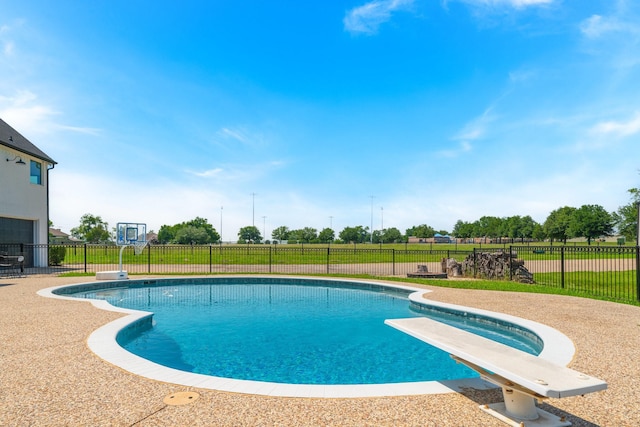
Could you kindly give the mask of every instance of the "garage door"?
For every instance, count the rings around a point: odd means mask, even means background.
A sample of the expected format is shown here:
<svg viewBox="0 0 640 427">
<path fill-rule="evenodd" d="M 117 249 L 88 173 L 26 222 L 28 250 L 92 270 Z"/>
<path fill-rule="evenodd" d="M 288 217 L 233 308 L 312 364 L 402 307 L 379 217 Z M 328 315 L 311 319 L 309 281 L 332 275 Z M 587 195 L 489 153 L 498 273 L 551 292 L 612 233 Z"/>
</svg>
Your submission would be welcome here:
<svg viewBox="0 0 640 427">
<path fill-rule="evenodd" d="M 0 217 L 0 244 L 14 244 L 19 243 L 30 244 L 34 244 L 34 221 Z"/>
</svg>

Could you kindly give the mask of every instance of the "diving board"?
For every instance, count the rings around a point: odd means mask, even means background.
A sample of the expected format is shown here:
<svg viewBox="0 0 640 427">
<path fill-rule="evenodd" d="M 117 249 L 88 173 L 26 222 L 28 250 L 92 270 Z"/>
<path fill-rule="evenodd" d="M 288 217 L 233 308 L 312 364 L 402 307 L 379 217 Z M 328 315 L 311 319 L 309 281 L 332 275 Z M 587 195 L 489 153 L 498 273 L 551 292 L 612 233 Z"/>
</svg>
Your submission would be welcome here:
<svg viewBox="0 0 640 427">
<path fill-rule="evenodd" d="M 559 398 L 580 395 L 603 390 L 607 388 L 606 382 L 514 348 L 463 330 L 425 317 L 385 320 L 386 324 L 440 349 L 449 353 L 452 358 L 478 372 L 482 378 L 501 387 L 504 398 L 504 403 L 481 405 L 481 409 L 515 427 L 522 426 L 532 427 L 571 426 L 565 420 L 536 407 L 534 399 Z"/>
</svg>

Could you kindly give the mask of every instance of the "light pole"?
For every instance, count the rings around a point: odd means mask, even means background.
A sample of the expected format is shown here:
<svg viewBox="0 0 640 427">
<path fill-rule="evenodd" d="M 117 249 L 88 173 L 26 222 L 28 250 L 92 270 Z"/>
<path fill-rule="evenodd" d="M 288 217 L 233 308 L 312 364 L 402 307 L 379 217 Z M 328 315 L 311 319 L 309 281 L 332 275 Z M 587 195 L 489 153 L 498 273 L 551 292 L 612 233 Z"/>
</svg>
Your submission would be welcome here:
<svg viewBox="0 0 640 427">
<path fill-rule="evenodd" d="M 373 237 L 373 199 L 376 197 L 372 195 L 370 196 L 371 200 L 371 217 L 370 226 L 371 224 L 370 233 L 370 242 L 372 245 Z"/>
<path fill-rule="evenodd" d="M 637 205 L 637 214 L 638 212 L 637 221 L 637 231 L 636 242 L 636 246 L 640 247 L 640 202 L 638 202 Z"/>
<path fill-rule="evenodd" d="M 222 244 L 222 226 L 223 210 L 223 206 L 221 206 L 220 209 L 220 244 Z"/>
<path fill-rule="evenodd" d="M 381 244 L 383 240 L 384 230 L 384 221 L 383 208 L 382 206 L 380 207 L 381 213 Z"/>
<path fill-rule="evenodd" d="M 252 226 L 256 227 L 255 226 L 255 193 L 251 193 L 252 197 Z"/>
<path fill-rule="evenodd" d="M 264 238 L 266 241 L 266 216 L 262 216 L 263 222 L 263 232 Z"/>
</svg>

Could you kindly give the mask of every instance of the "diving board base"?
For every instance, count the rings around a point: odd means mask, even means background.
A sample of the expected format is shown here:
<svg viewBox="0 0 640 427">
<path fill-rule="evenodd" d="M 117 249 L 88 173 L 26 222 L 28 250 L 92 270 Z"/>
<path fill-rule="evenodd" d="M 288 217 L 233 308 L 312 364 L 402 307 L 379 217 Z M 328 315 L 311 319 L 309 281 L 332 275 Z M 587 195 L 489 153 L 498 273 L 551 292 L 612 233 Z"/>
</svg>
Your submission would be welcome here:
<svg viewBox="0 0 640 427">
<path fill-rule="evenodd" d="M 562 418 L 536 407 L 537 417 L 536 419 L 521 419 L 514 417 L 514 415 L 507 411 L 505 403 L 501 402 L 487 405 L 479 405 L 480 409 L 486 413 L 493 416 L 509 425 L 513 427 L 564 427 L 571 426 L 570 422 L 566 421 Z"/>
<path fill-rule="evenodd" d="M 128 279 L 128 276 L 127 271 L 103 271 L 101 272 L 96 272 L 96 280 L 124 280 Z"/>
</svg>

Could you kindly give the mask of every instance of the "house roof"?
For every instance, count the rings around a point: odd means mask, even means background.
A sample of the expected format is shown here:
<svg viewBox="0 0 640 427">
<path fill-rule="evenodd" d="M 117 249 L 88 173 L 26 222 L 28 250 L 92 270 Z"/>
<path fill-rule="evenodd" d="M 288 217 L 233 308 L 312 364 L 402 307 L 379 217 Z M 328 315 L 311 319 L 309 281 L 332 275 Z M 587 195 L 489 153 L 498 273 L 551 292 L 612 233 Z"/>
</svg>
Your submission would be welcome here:
<svg viewBox="0 0 640 427">
<path fill-rule="evenodd" d="M 60 229 L 50 228 L 49 229 L 49 234 L 53 236 L 53 237 L 64 238 L 68 238 L 69 236 L 70 235 L 66 233 L 61 231 Z"/>
<path fill-rule="evenodd" d="M 1 119 L 0 120 L 0 145 L 8 147 L 23 153 L 53 164 L 58 164 L 46 154 L 13 128 Z"/>
</svg>

